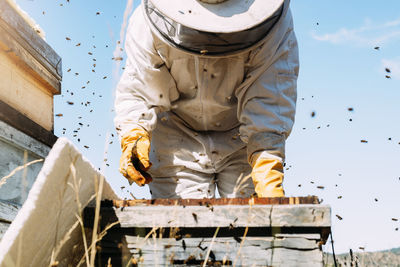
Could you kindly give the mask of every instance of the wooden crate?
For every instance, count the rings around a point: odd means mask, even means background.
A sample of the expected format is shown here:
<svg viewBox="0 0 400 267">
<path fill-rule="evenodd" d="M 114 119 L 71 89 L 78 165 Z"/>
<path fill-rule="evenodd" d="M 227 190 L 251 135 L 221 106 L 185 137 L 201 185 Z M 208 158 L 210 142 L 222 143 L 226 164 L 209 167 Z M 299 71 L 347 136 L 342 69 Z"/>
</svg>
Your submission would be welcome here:
<svg viewBox="0 0 400 267">
<path fill-rule="evenodd" d="M 323 266 L 323 257 L 321 245 L 325 243 L 330 232 L 330 206 L 320 205 L 316 197 L 300 197 L 298 198 L 262 198 L 240 199 L 164 200 L 142 200 L 103 202 L 101 210 L 101 228 L 105 228 L 107 224 L 118 221 L 118 225 L 110 229 L 99 245 L 98 263 L 101 267 L 110 259 L 113 266 L 126 266 L 130 264 L 140 266 L 202 266 L 206 260 L 206 266 Z M 87 227 L 91 226 L 94 210 L 93 206 L 85 209 L 85 220 Z"/>
</svg>

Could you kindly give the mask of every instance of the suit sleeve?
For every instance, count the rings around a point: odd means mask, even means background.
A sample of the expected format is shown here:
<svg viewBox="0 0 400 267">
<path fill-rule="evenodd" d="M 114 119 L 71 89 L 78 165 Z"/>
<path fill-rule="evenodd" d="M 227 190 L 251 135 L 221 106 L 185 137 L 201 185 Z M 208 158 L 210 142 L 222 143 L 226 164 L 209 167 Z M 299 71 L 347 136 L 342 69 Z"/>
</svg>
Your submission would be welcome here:
<svg viewBox="0 0 400 267">
<path fill-rule="evenodd" d="M 240 129 L 240 134 L 242 139 L 247 145 L 249 163 L 251 164 L 254 153 L 263 153 L 264 157 L 278 158 L 280 161 L 284 161 L 285 155 L 285 142 L 292 129 L 294 122 L 297 95 L 296 90 L 299 67 L 298 50 L 297 43 L 293 28 L 291 15 L 289 11 L 287 21 L 282 33 L 275 32 L 276 36 L 251 52 L 249 63 L 249 68 L 242 88 L 237 92 L 238 104 L 238 119 L 241 124 Z"/>
<path fill-rule="evenodd" d="M 115 101 L 115 110 L 116 114 L 114 121 L 119 136 L 123 135 L 131 129 L 139 126 L 151 133 L 156 126 L 157 118 L 158 113 L 170 109 L 171 102 L 178 97 L 175 83 L 163 61 L 155 48 L 155 38 L 145 20 L 143 12 L 139 5 L 130 19 L 126 38 L 125 49 L 127 57 L 127 62 L 124 71 L 116 88 Z"/>
</svg>

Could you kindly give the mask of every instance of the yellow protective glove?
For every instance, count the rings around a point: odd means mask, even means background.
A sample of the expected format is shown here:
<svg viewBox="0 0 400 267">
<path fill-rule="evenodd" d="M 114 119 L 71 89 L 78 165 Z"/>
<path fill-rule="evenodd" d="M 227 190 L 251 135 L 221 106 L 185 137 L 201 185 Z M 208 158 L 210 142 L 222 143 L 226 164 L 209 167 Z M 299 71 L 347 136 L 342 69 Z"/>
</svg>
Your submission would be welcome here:
<svg viewBox="0 0 400 267">
<path fill-rule="evenodd" d="M 251 175 L 255 187 L 255 191 L 258 197 L 285 197 L 284 192 L 282 184 L 284 175 L 282 163 L 277 159 L 265 158 L 258 155 L 253 162 L 253 167 Z"/>
<path fill-rule="evenodd" d="M 122 154 L 120 161 L 120 166 L 119 170 L 123 176 L 127 178 L 130 184 L 134 182 L 140 186 L 150 183 L 152 180 L 151 176 L 145 172 L 152 166 L 149 160 L 150 144 L 150 139 L 149 135 L 145 129 L 137 127 L 133 129 L 122 136 L 121 142 Z"/>
</svg>

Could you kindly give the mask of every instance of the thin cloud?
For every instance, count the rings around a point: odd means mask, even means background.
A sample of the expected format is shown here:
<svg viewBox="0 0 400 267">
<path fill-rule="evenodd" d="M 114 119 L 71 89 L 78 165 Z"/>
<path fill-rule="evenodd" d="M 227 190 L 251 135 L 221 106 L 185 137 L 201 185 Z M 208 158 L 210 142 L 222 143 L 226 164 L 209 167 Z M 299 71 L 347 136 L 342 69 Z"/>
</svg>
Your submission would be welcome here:
<svg viewBox="0 0 400 267">
<path fill-rule="evenodd" d="M 119 43 L 117 44 L 113 53 L 114 58 L 121 58 L 123 57 L 123 53 L 121 49 L 124 43 L 126 34 L 126 29 L 128 24 L 129 16 L 132 12 L 134 5 L 134 0 L 128 0 L 125 9 L 123 17 L 123 21 L 121 27 L 119 38 Z M 115 84 L 118 82 L 120 75 L 121 60 L 117 60 L 114 62 L 113 71 L 113 80 Z"/>
<path fill-rule="evenodd" d="M 400 24 L 400 18 L 396 19 L 398 20 L 391 21 L 384 24 L 384 27 L 392 27 L 399 26 Z"/>
<path fill-rule="evenodd" d="M 380 24 L 374 24 L 371 20 L 366 20 L 363 26 L 356 28 L 351 29 L 347 28 L 342 28 L 337 31 L 333 33 L 320 34 L 314 33 L 316 32 L 310 33 L 315 40 L 329 42 L 335 44 L 351 44 L 361 46 L 368 46 L 381 45 L 387 43 L 396 39 L 400 39 L 400 17 L 398 19 Z"/>
<path fill-rule="evenodd" d="M 398 59 L 382 59 L 381 64 L 382 62 L 382 68 L 388 68 L 390 71 L 391 72 L 387 74 L 390 76 L 394 79 L 396 79 L 400 80 L 400 58 L 396 58 Z"/>
</svg>

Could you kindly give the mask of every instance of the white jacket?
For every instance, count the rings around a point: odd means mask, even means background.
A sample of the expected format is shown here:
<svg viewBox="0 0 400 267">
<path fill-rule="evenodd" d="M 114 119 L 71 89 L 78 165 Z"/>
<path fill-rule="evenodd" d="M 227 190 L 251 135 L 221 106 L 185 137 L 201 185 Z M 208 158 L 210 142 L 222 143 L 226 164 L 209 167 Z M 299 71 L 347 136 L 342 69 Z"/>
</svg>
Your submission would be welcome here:
<svg viewBox="0 0 400 267">
<path fill-rule="evenodd" d="M 153 158 L 161 162 L 166 153 L 179 153 L 183 146 L 192 153 L 202 154 L 201 148 L 206 155 L 219 154 L 218 160 L 222 160 L 236 151 L 246 147 L 249 163 L 254 152 L 263 152 L 284 160 L 285 141 L 291 131 L 294 121 L 296 98 L 296 83 L 299 69 L 297 41 L 293 29 L 292 17 L 289 8 L 289 1 L 285 1 L 285 6 L 281 17 L 261 45 L 233 56 L 219 57 L 196 56 L 172 47 L 162 41 L 151 30 L 140 7 L 136 9 L 130 20 L 126 41 L 127 65 L 116 90 L 115 109 L 116 113 L 115 124 L 120 136 L 138 125 L 142 127 L 152 134 L 152 139 L 158 137 L 157 149 L 152 149 Z M 182 136 L 204 137 L 201 146 L 188 144 L 188 138 L 182 146 L 175 144 L 167 149 L 162 149 L 163 142 L 169 139 L 164 130 L 159 130 L 158 125 L 169 120 L 175 120 L 170 128 L 182 133 Z M 182 162 L 188 156 L 182 156 Z M 159 165 L 153 163 L 153 169 Z M 199 170 L 205 166 L 198 166 Z"/>
</svg>

